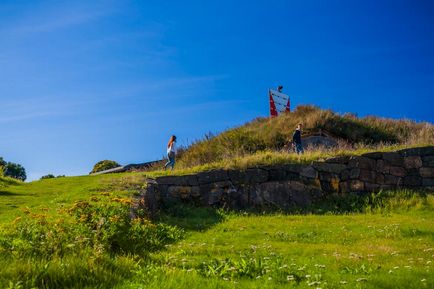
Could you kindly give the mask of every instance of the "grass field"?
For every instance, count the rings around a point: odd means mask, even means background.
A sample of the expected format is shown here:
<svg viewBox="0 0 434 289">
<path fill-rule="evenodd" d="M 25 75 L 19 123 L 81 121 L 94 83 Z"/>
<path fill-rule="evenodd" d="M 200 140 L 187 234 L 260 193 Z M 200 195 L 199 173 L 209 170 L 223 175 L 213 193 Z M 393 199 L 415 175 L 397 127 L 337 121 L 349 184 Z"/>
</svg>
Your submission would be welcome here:
<svg viewBox="0 0 434 289">
<path fill-rule="evenodd" d="M 0 185 L 0 288 L 434 288 L 433 268 L 434 248 L 434 195 L 406 191 L 377 194 L 373 196 L 336 200 L 337 207 L 319 204 L 321 214 L 285 214 L 281 213 L 259 214 L 226 212 L 219 210 L 178 206 L 164 212 L 153 223 L 147 220 L 131 221 L 129 217 L 129 198 L 142 187 L 145 178 L 143 174 L 119 174 L 113 175 L 51 179 L 29 183 L 21 183 L 2 178 Z M 311 212 L 320 212 L 317 208 Z"/>
<path fill-rule="evenodd" d="M 434 282 L 432 262 L 434 258 L 434 235 L 433 212 L 424 211 L 381 214 L 317 215 L 235 216 L 205 232 L 195 232 L 186 239 L 155 256 L 166 273 L 158 275 L 157 280 L 150 282 L 149 287 L 157 288 L 159 284 L 166 284 L 165 288 L 193 288 L 199 284 L 204 288 L 364 288 L 434 288 Z"/>
</svg>

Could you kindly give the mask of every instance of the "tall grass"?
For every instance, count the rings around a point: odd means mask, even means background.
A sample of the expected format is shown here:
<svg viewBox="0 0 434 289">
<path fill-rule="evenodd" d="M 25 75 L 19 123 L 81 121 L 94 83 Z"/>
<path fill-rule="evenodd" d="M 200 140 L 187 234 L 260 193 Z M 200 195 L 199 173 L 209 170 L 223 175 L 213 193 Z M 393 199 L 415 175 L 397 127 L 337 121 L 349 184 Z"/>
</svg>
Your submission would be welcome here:
<svg viewBox="0 0 434 289">
<path fill-rule="evenodd" d="M 434 126 L 427 123 L 419 123 L 408 120 L 396 120 L 371 116 L 359 118 L 352 114 L 339 114 L 329 110 L 325 110 L 312 106 L 299 106 L 294 112 L 273 118 L 258 118 L 242 126 L 230 129 L 216 136 L 208 135 L 192 144 L 186 149 L 181 151 L 178 163 L 180 167 L 185 168 L 209 164 L 235 158 L 241 158 L 265 151 L 278 151 L 285 147 L 291 139 L 295 126 L 299 123 L 303 123 L 303 132 L 307 134 L 323 131 L 327 132 L 340 141 L 340 149 L 350 150 L 360 147 L 366 148 L 379 146 L 396 145 L 411 145 L 434 144 Z"/>
</svg>

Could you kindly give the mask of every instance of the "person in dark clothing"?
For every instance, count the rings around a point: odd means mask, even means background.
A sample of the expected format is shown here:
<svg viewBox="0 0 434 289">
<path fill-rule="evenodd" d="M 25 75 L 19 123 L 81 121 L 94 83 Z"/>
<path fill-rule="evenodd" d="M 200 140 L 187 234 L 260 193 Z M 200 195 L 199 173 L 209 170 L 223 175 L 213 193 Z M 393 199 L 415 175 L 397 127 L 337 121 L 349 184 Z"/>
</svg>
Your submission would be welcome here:
<svg viewBox="0 0 434 289">
<path fill-rule="evenodd" d="M 301 129 L 302 125 L 303 124 L 299 123 L 293 135 L 293 145 L 295 146 L 295 150 L 297 154 L 303 154 L 304 152 L 303 145 L 302 147 L 301 134 Z"/>
</svg>

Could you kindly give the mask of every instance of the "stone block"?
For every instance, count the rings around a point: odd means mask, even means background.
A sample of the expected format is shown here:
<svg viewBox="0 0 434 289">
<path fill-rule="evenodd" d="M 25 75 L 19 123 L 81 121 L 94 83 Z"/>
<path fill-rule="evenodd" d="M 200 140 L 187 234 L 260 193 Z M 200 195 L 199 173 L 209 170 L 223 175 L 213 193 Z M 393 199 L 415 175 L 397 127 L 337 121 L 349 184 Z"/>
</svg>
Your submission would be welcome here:
<svg viewBox="0 0 434 289">
<path fill-rule="evenodd" d="M 390 175 L 385 175 L 385 179 L 384 184 L 389 185 L 398 186 L 402 185 L 402 178 L 396 176 Z"/>
<path fill-rule="evenodd" d="M 222 197 L 224 193 L 224 190 L 220 188 L 215 188 L 211 190 L 208 195 L 208 205 L 211 206 L 220 206 L 218 205 L 222 203 Z"/>
<path fill-rule="evenodd" d="M 426 156 L 422 157 L 423 166 L 428 167 L 434 167 L 434 156 Z"/>
<path fill-rule="evenodd" d="M 186 199 L 190 196 L 191 192 L 191 187 L 189 186 L 170 186 L 169 185 L 168 190 L 169 197 L 173 198 Z"/>
<path fill-rule="evenodd" d="M 358 179 L 360 175 L 360 171 L 362 171 L 358 168 L 354 168 L 352 169 L 351 169 L 349 177 L 351 179 Z"/>
<path fill-rule="evenodd" d="M 423 156 L 434 156 L 434 146 L 428 146 L 420 148 L 420 155 Z"/>
<path fill-rule="evenodd" d="M 300 176 L 305 178 L 314 179 L 318 178 L 318 173 L 312 166 L 308 166 L 304 168 L 303 168 L 300 173 Z"/>
<path fill-rule="evenodd" d="M 426 147 L 413 148 L 400 150 L 399 153 L 404 156 L 427 156 L 434 155 L 434 146 L 424 146 Z"/>
<path fill-rule="evenodd" d="M 346 170 L 343 170 L 340 175 L 340 179 L 343 181 L 345 181 L 349 179 L 350 177 L 350 172 L 347 168 Z"/>
<path fill-rule="evenodd" d="M 384 169 L 385 165 L 384 167 L 384 162 L 381 158 L 379 161 L 378 159 L 375 166 L 375 170 L 378 172 L 382 172 L 380 173 L 386 172 L 384 173 L 389 173 L 389 171 L 385 172 Z"/>
<path fill-rule="evenodd" d="M 283 181 L 287 179 L 287 173 L 283 168 L 279 166 L 279 167 L 270 168 L 268 171 L 269 173 L 269 181 Z"/>
<path fill-rule="evenodd" d="M 223 181 L 227 181 L 229 179 L 228 174 L 226 170 L 211 170 L 213 171 L 209 171 L 198 173 L 197 176 L 198 182 L 200 185 L 205 184 Z"/>
<path fill-rule="evenodd" d="M 408 149 L 403 149 L 398 151 L 399 154 L 405 157 L 412 156 L 420 156 L 421 154 L 420 148 L 406 148 Z"/>
<path fill-rule="evenodd" d="M 186 180 L 186 184 L 190 186 L 198 186 L 199 184 L 198 180 L 197 175 L 185 175 L 187 176 L 183 176 Z"/>
<path fill-rule="evenodd" d="M 407 176 L 420 176 L 420 174 L 419 169 L 413 168 L 412 169 L 408 169 L 407 172 Z"/>
<path fill-rule="evenodd" d="M 339 179 L 339 175 L 337 174 L 330 173 L 324 172 L 320 172 L 319 175 L 319 179 L 322 181 L 330 181 L 334 179 Z"/>
<path fill-rule="evenodd" d="M 399 167 L 391 166 L 389 170 L 389 174 L 395 176 L 402 177 L 406 176 L 407 172 L 403 167 Z"/>
<path fill-rule="evenodd" d="M 203 184 L 199 186 L 200 199 L 202 204 L 203 205 L 207 206 L 209 205 L 208 202 L 209 195 L 211 191 L 214 187 L 212 184 Z"/>
<path fill-rule="evenodd" d="M 313 199 L 319 199 L 324 196 L 324 191 L 322 189 L 315 187 L 306 187 Z M 338 192 L 339 190 L 339 183 L 338 185 Z"/>
<path fill-rule="evenodd" d="M 386 165 L 395 166 L 400 166 L 402 167 L 404 163 L 404 159 L 399 153 L 393 152 L 385 152 L 387 153 L 383 153 L 383 160 L 384 160 Z"/>
<path fill-rule="evenodd" d="M 286 164 L 281 166 L 284 170 L 291 173 L 295 173 L 299 174 L 301 171 L 305 166 L 300 164 Z"/>
<path fill-rule="evenodd" d="M 425 146 L 427 147 L 414 148 L 404 149 L 399 151 L 400 154 L 404 156 L 425 156 L 434 155 L 434 146 Z"/>
<path fill-rule="evenodd" d="M 292 183 L 288 182 L 267 182 L 258 185 L 258 191 L 262 191 L 262 197 L 258 197 L 257 195 L 255 203 L 259 205 L 261 201 L 263 203 L 260 205 L 272 205 L 281 208 L 288 206 L 290 198 L 291 191 L 291 187 Z"/>
<path fill-rule="evenodd" d="M 328 181 L 321 181 L 321 189 L 326 193 L 335 193 L 339 192 L 339 180 L 334 178 Z"/>
<path fill-rule="evenodd" d="M 351 192 L 355 192 L 364 191 L 364 182 L 357 180 L 351 180 L 349 183 L 349 188 Z"/>
<path fill-rule="evenodd" d="M 420 187 L 422 184 L 422 178 L 418 176 L 408 176 L 404 178 L 403 181 L 404 186 L 415 187 Z"/>
<path fill-rule="evenodd" d="M 369 192 L 374 192 L 380 190 L 381 185 L 367 182 L 365 184 L 365 190 Z"/>
<path fill-rule="evenodd" d="M 312 202 L 312 198 L 311 195 L 307 192 L 299 191 L 295 191 L 290 193 L 290 202 L 294 205 L 298 207 L 305 207 L 309 206 Z"/>
<path fill-rule="evenodd" d="M 373 183 L 377 182 L 376 181 L 376 172 L 372 170 L 367 170 L 363 169 L 359 171 L 361 172 L 360 173 L 358 179 L 362 181 Z"/>
<path fill-rule="evenodd" d="M 329 163 L 344 164 L 348 164 L 348 163 L 350 159 L 350 157 L 348 156 L 338 156 L 340 157 L 336 157 L 328 159 L 324 162 Z"/>
<path fill-rule="evenodd" d="M 242 184 L 246 183 L 246 175 L 245 171 L 235 170 L 228 170 L 227 173 L 230 180 L 233 184 Z"/>
<path fill-rule="evenodd" d="M 200 195 L 200 187 L 198 186 L 192 186 L 191 189 L 191 196 L 194 197 L 199 197 Z"/>
<path fill-rule="evenodd" d="M 154 180 L 159 184 L 162 185 L 166 185 L 181 186 L 188 185 L 187 180 L 184 176 L 164 176 L 160 177 L 158 177 Z"/>
<path fill-rule="evenodd" d="M 383 155 L 383 153 L 381 152 L 372 152 L 368 153 L 362 154 L 362 157 L 364 157 L 376 160 L 382 159 Z"/>
<path fill-rule="evenodd" d="M 319 178 L 314 178 L 316 179 L 301 177 L 300 180 L 301 180 L 303 184 L 308 185 L 306 186 L 320 187 L 320 182 Z"/>
<path fill-rule="evenodd" d="M 385 182 L 385 178 L 384 174 L 377 172 L 376 174 L 375 183 L 380 184 L 384 184 Z"/>
<path fill-rule="evenodd" d="M 422 185 L 425 187 L 430 187 L 434 186 L 434 178 L 423 178 L 422 181 Z"/>
<path fill-rule="evenodd" d="M 409 156 L 404 158 L 404 167 L 407 169 L 412 169 L 416 168 L 417 169 L 421 167 L 422 167 L 422 160 L 420 156 Z"/>
<path fill-rule="evenodd" d="M 159 184 L 156 186 L 159 193 L 162 198 L 166 198 L 167 197 L 169 193 L 168 192 L 169 185 L 161 185 Z"/>
<path fill-rule="evenodd" d="M 343 164 L 335 163 L 331 163 L 317 162 L 313 164 L 313 166 L 316 170 L 320 172 L 324 172 L 336 174 L 340 174 L 347 166 Z"/>
<path fill-rule="evenodd" d="M 421 176 L 425 178 L 434 178 L 434 168 L 430 167 L 421 167 L 419 171 Z"/>
<path fill-rule="evenodd" d="M 376 167 L 376 160 L 365 157 L 354 157 L 350 159 L 349 164 L 350 167 L 364 169 L 370 170 L 374 170 Z"/>
<path fill-rule="evenodd" d="M 267 170 L 256 168 L 251 168 L 246 170 L 246 179 L 248 183 L 262 183 L 267 181 L 269 177 L 269 174 Z"/>
<path fill-rule="evenodd" d="M 346 193 L 350 192 L 350 190 L 349 181 L 343 181 L 345 182 L 340 182 L 339 185 L 339 192 L 342 193 Z"/>
</svg>

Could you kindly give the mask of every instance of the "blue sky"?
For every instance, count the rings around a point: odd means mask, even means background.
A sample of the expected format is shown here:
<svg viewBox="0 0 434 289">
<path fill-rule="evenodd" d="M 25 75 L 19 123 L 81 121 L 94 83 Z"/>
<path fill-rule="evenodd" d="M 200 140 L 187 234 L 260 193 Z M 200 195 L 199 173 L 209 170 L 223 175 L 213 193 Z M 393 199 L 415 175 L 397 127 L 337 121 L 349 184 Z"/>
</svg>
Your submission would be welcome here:
<svg viewBox="0 0 434 289">
<path fill-rule="evenodd" d="M 173 133 L 179 136 L 179 144 L 187 144 L 209 132 L 218 132 L 268 114 L 267 89 L 282 84 L 285 92 L 291 95 L 293 104 L 313 104 L 340 112 L 354 112 L 361 116 L 372 114 L 388 117 L 434 122 L 434 1 L 312 1 L 308 0 L 290 1 L 71 1 L 2 1 L 0 7 L 0 154 L 7 160 L 23 164 L 31 180 L 48 173 L 74 175 L 87 174 L 96 162 L 103 159 L 112 159 L 124 164 L 157 159 L 164 155 L 167 139 Z"/>
</svg>

